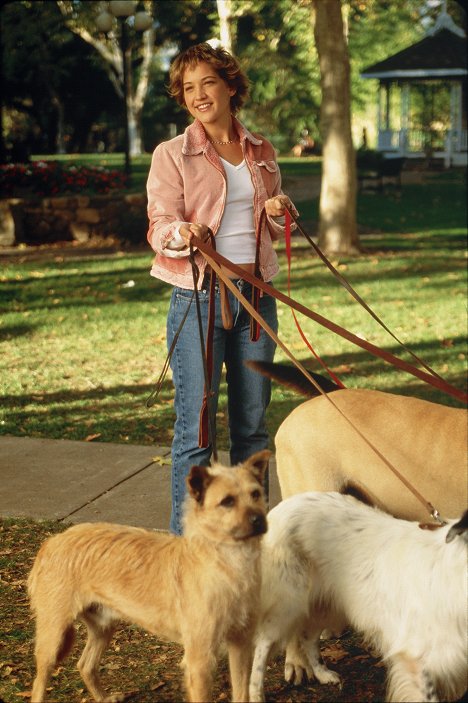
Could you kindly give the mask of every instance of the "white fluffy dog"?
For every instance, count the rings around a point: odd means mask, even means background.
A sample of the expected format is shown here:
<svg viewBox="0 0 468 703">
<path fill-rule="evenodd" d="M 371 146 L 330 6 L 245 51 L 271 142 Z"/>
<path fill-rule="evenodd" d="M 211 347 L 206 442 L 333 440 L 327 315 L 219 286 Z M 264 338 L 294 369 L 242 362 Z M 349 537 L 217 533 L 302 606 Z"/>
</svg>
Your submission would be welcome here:
<svg viewBox="0 0 468 703">
<path fill-rule="evenodd" d="M 383 657 L 388 669 L 388 701 L 422 701 L 453 700 L 463 695 L 467 685 L 468 666 L 467 637 L 467 565 L 468 511 L 460 521 L 452 520 L 448 525 L 431 530 L 421 529 L 418 523 L 398 519 L 341 494 L 313 492 L 295 495 L 276 506 L 268 516 L 268 531 L 262 547 L 262 602 L 250 688 L 251 701 L 264 701 L 263 684 L 267 658 L 274 645 L 287 646 L 285 670 L 285 678 L 299 683 L 304 672 L 322 683 L 340 684 L 340 677 L 325 666 L 320 659 L 320 634 L 324 628 L 336 629 L 348 624 L 364 635 L 366 639 Z"/>
</svg>

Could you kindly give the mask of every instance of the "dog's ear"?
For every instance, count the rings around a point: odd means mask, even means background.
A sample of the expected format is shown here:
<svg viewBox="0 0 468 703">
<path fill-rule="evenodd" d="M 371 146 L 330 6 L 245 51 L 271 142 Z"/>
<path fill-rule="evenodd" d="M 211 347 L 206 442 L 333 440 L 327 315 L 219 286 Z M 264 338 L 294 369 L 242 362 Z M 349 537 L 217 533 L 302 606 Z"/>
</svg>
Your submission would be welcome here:
<svg viewBox="0 0 468 703">
<path fill-rule="evenodd" d="M 193 498 L 201 505 L 203 504 L 205 494 L 207 488 L 213 479 L 213 477 L 209 472 L 207 467 L 194 465 L 191 469 L 187 479 L 188 490 Z"/>
<path fill-rule="evenodd" d="M 263 480 L 269 464 L 269 460 L 272 454 L 269 450 L 265 449 L 256 453 L 249 458 L 244 464 L 245 467 L 248 468 L 261 485 L 263 485 Z"/>
<path fill-rule="evenodd" d="M 459 522 L 458 522 L 451 527 L 446 536 L 446 542 L 448 543 L 452 541 L 456 536 L 460 535 L 466 543 L 468 540 L 468 511 L 465 512 Z"/>
</svg>

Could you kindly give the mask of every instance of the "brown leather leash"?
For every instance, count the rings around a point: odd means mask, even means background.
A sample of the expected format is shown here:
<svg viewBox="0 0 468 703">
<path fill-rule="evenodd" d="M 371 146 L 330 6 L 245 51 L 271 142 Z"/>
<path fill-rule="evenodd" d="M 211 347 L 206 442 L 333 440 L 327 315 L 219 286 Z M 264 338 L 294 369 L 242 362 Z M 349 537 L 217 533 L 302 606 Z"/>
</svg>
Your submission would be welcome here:
<svg viewBox="0 0 468 703">
<path fill-rule="evenodd" d="M 431 373 L 427 374 L 412 365 L 358 337 L 344 328 L 314 312 L 262 281 L 259 275 L 259 247 L 257 243 L 256 264 L 256 277 L 252 275 L 216 252 L 214 238 L 211 232 L 211 247 L 194 235 L 191 241 L 189 258 L 192 265 L 194 285 L 194 293 L 181 324 L 178 329 L 157 385 L 147 402 L 148 408 L 159 391 L 181 329 L 188 313 L 192 300 L 196 300 L 200 339 L 205 378 L 205 395 L 200 416 L 200 446 L 206 446 L 207 441 L 211 441 L 215 460 L 217 455 L 216 446 L 214 413 L 211 406 L 212 341 L 214 320 L 214 298 L 216 278 L 217 273 L 220 289 L 223 326 L 229 330 L 232 326 L 232 317 L 225 288 L 227 287 L 251 315 L 252 338 L 257 339 L 261 326 L 309 381 L 331 403 L 344 419 L 382 461 L 413 494 L 435 520 L 445 525 L 437 509 L 418 492 L 412 485 L 365 436 L 340 409 L 329 396 L 293 355 L 275 333 L 258 313 L 258 300 L 261 292 L 266 293 L 284 303 L 335 333 L 376 356 L 466 403 L 468 396 L 448 383 L 413 353 L 397 338 L 354 290 L 346 280 L 336 269 L 304 231 L 294 216 L 287 208 L 286 218 L 291 215 L 300 231 L 310 242 L 322 260 L 347 290 L 397 342 Z M 210 302 L 206 348 L 204 344 L 198 293 L 199 270 L 194 257 L 194 246 L 196 246 L 211 267 Z M 236 285 L 223 271 L 221 267 L 252 284 L 252 304 L 242 295 Z"/>
<path fill-rule="evenodd" d="M 202 252 L 207 262 L 217 274 L 255 320 L 284 352 L 304 375 L 333 406 L 336 410 L 351 427 L 394 474 L 408 489 L 438 523 L 447 524 L 439 512 L 405 477 L 380 451 L 343 412 L 332 399 L 321 387 L 289 350 L 258 312 L 238 289 L 231 279 L 222 272 L 221 265 L 226 266 L 236 273 L 243 271 L 220 255 L 207 248 L 198 238 L 194 237 L 194 243 Z M 265 292 L 269 292 L 257 281 L 256 285 Z M 244 279 L 254 278 L 244 271 Z M 264 283 L 267 289 L 271 287 Z"/>
<path fill-rule="evenodd" d="M 444 382 L 443 378 L 403 343 L 366 302 L 355 290 L 347 279 L 334 266 L 300 224 L 299 220 L 294 214 L 290 208 L 286 207 L 285 220 L 286 237 L 290 236 L 290 224 L 291 220 L 295 222 L 297 228 L 309 243 L 321 260 L 327 267 L 332 274 L 345 289 L 372 317 L 400 346 L 433 376 Z"/>
<path fill-rule="evenodd" d="M 405 361 L 359 337 L 337 324 L 331 321 L 294 300 L 230 261 L 208 246 L 205 242 L 194 236 L 193 243 L 200 251 L 211 266 L 213 261 L 219 266 L 231 271 L 237 278 L 242 278 L 257 288 L 287 305 L 331 331 L 388 363 L 412 375 L 463 402 L 468 404 L 468 395 L 450 384 L 440 377 L 425 372 Z M 217 270 L 218 275 L 228 285 L 228 277 Z"/>
</svg>

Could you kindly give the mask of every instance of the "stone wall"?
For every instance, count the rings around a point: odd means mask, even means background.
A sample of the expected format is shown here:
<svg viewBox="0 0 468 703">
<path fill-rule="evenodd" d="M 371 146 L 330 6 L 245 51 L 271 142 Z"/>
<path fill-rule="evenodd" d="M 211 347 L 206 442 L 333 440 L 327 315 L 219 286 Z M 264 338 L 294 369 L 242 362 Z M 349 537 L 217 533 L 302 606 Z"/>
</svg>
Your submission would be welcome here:
<svg viewBox="0 0 468 703">
<path fill-rule="evenodd" d="M 137 193 L 122 195 L 97 195 L 93 196 L 75 195 L 41 198 L 32 196 L 0 199 L 0 246 L 14 246 L 20 244 L 36 245 L 63 241 L 73 241 L 86 242 L 89 238 L 114 236 L 125 242 L 139 243 L 143 241 L 147 230 L 146 195 Z"/>
</svg>

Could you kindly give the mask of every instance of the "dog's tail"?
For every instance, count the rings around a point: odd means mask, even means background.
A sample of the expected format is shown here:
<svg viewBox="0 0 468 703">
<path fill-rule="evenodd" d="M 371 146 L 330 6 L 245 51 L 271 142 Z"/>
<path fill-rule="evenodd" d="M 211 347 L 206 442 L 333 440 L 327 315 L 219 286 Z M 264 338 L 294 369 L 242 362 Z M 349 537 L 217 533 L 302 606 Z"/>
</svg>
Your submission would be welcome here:
<svg viewBox="0 0 468 703">
<path fill-rule="evenodd" d="M 262 361 L 249 360 L 245 362 L 248 367 L 284 385 L 293 389 L 297 392 L 308 397 L 314 397 L 320 394 L 317 388 L 294 366 L 283 364 L 279 364 Z M 319 374 L 309 371 L 308 372 L 325 392 L 328 393 L 341 389 L 338 385 L 329 379 Z"/>
</svg>

